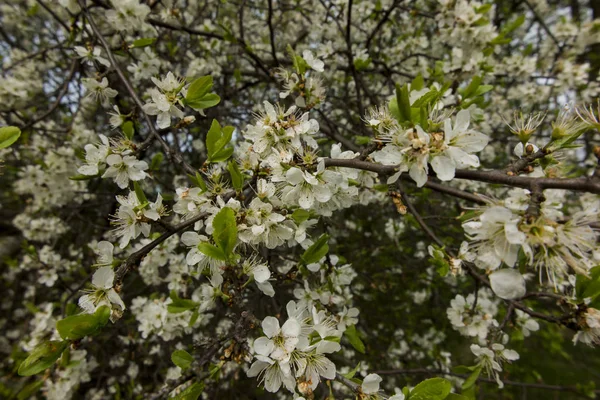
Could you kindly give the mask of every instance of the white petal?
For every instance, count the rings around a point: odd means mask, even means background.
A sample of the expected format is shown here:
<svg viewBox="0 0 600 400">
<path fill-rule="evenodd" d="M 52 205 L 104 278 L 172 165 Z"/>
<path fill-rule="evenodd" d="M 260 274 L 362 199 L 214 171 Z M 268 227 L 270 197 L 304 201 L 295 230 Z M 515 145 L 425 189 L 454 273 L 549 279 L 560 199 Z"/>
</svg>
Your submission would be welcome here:
<svg viewBox="0 0 600 400">
<path fill-rule="evenodd" d="M 263 265 L 260 265 L 253 270 L 253 275 L 255 280 L 260 283 L 264 282 L 270 278 L 271 274 L 267 266 Z"/>
<path fill-rule="evenodd" d="M 456 166 L 454 160 L 446 156 L 436 156 L 430 162 L 438 178 L 443 181 L 448 181 L 454 178 Z"/>
<path fill-rule="evenodd" d="M 378 392 L 379 390 L 379 385 L 382 380 L 382 379 L 379 375 L 375 374 L 370 374 L 365 377 L 361 386 L 361 388 L 364 394 L 374 394 Z"/>
<path fill-rule="evenodd" d="M 262 327 L 263 331 L 267 337 L 271 338 L 276 335 L 277 335 L 280 330 L 279 322 L 276 318 L 271 316 L 267 316 L 262 322 Z"/>
<path fill-rule="evenodd" d="M 92 284 L 98 288 L 107 289 L 112 288 L 114 279 L 114 270 L 108 266 L 97 269 L 92 278 Z"/>
<path fill-rule="evenodd" d="M 503 299 L 509 300 L 519 298 L 525 295 L 526 292 L 525 281 L 522 275 L 517 270 L 511 269 L 502 269 L 492 273 L 489 277 L 491 286 L 492 289 L 497 296 Z"/>
<path fill-rule="evenodd" d="M 271 354 L 275 347 L 273 341 L 268 338 L 263 336 L 255 340 L 253 346 L 255 352 L 261 355 L 267 356 Z"/>
</svg>

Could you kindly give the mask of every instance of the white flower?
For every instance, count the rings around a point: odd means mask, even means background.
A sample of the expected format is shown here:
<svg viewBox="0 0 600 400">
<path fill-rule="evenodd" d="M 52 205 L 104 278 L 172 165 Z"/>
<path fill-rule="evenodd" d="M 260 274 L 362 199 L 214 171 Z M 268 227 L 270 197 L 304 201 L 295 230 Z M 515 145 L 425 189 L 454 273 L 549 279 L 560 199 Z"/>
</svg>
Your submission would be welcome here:
<svg viewBox="0 0 600 400">
<path fill-rule="evenodd" d="M 489 276 L 491 287 L 495 294 L 502 299 L 509 300 L 516 299 L 524 296 L 526 292 L 525 280 L 521 274 L 517 270 L 511 269 L 502 269 L 495 271 Z"/>
<path fill-rule="evenodd" d="M 382 379 L 379 375 L 375 374 L 368 374 L 364 379 L 361 385 L 361 389 L 364 394 L 375 394 L 379 392 L 380 383 Z"/>
<path fill-rule="evenodd" d="M 139 161 L 133 156 L 122 156 L 118 154 L 111 154 L 105 159 L 109 167 L 102 176 L 104 178 L 113 178 L 117 184 L 121 189 L 127 188 L 129 180 L 138 181 L 145 179 L 147 175 L 144 171 L 148 168 L 148 164 L 144 161 Z"/>
<path fill-rule="evenodd" d="M 99 83 L 96 79 L 91 79 L 87 78 L 82 80 L 84 86 L 88 92 L 88 96 L 93 97 L 96 101 L 100 101 L 103 106 L 107 107 L 109 103 L 109 99 L 117 96 L 118 92 L 113 89 L 108 87 L 108 81 L 105 76 Z"/>
<path fill-rule="evenodd" d="M 135 63 L 130 64 L 127 68 L 129 72 L 133 73 L 133 79 L 137 81 L 143 79 L 151 78 L 159 73 L 160 61 L 158 57 L 152 51 L 150 47 L 146 47 L 143 52 L 139 55 L 137 64 Z"/>
<path fill-rule="evenodd" d="M 600 311 L 594 308 L 590 307 L 585 312 L 582 319 L 579 323 L 581 330 L 576 333 L 573 339 L 573 342 L 576 343 L 580 341 L 590 346 L 600 344 Z"/>
<path fill-rule="evenodd" d="M 149 236 L 151 229 L 151 225 L 146 221 L 150 220 L 157 221 L 165 212 L 164 208 L 162 205 L 162 197 L 158 194 L 156 202 L 147 204 L 142 208 L 138 198 L 134 192 L 130 192 L 128 196 L 115 196 L 120 205 L 116 215 L 112 218 L 111 224 L 116 225 L 115 229 L 117 236 L 121 236 L 120 244 L 119 248 L 125 248 L 129 243 L 131 239 L 137 238 L 140 234 L 144 234 L 145 238 Z"/>
<path fill-rule="evenodd" d="M 81 46 L 75 46 L 74 49 L 77 54 L 81 58 L 89 65 L 93 66 L 94 60 L 101 64 L 107 67 L 110 67 L 110 62 L 105 58 L 100 56 L 101 52 L 101 48 L 97 47 L 86 48 Z"/>
<path fill-rule="evenodd" d="M 246 211 L 246 224 L 239 225 L 240 232 L 239 237 L 243 242 L 254 244 L 264 243 L 268 249 L 273 249 L 281 245 L 287 240 L 292 238 L 293 234 L 293 229 L 285 223 L 286 217 L 273 211 L 273 206 L 269 203 L 264 203 L 258 198 L 254 198 Z"/>
<path fill-rule="evenodd" d="M 517 259 L 519 248 L 526 240 L 526 235 L 519 230 L 520 217 L 508 209 L 500 206 L 492 206 L 488 208 L 479 216 L 479 220 L 472 220 L 463 224 L 463 228 L 472 241 L 473 239 L 472 247 L 477 250 L 477 256 L 475 263 L 482 268 L 495 269 L 503 262 L 510 267 L 514 266 Z"/>
<path fill-rule="evenodd" d="M 473 130 L 469 130 L 470 118 L 470 114 L 468 110 L 460 110 L 456 116 L 454 128 L 452 128 L 451 120 L 449 118 L 444 121 L 444 148 L 442 152 L 432 158 L 430 162 L 438 178 L 443 181 L 447 181 L 454 178 L 456 168 L 475 167 L 479 167 L 479 161 L 478 157 L 468 153 L 478 152 L 482 150 L 487 144 L 489 140 L 488 136 Z"/>
<path fill-rule="evenodd" d="M 503 370 L 501 366 L 503 361 L 509 362 L 519 359 L 519 355 L 515 350 L 505 349 L 503 345 L 494 342 L 490 348 L 482 347 L 476 344 L 472 344 L 470 348 L 472 352 L 477 358 L 478 365 L 480 365 L 487 374 L 489 376 L 493 376 L 501 389 L 503 385 L 498 374 Z"/>
<path fill-rule="evenodd" d="M 288 319 L 281 328 L 277 319 L 268 315 L 262 322 L 262 329 L 266 336 L 261 337 L 255 340 L 253 346 L 255 352 L 260 355 L 269 357 L 276 361 L 283 362 L 289 361 L 291 352 L 295 349 L 300 340 L 301 326 L 299 322 L 293 318 Z"/>
<path fill-rule="evenodd" d="M 247 373 L 248 377 L 262 376 L 261 380 L 264 384 L 267 391 L 274 393 L 278 391 L 282 384 L 291 392 L 293 392 L 296 385 L 296 381 L 292 375 L 289 363 L 287 362 L 276 362 L 268 357 L 257 355 L 257 359 L 252 365 Z"/>
<path fill-rule="evenodd" d="M 304 60 L 305 60 L 309 67 L 318 72 L 323 72 L 324 70 L 324 62 L 315 58 L 312 52 L 308 50 L 304 50 L 302 56 Z"/>
<path fill-rule="evenodd" d="M 107 241 L 98 242 L 97 247 L 96 254 L 98 255 L 97 262 L 98 260 L 97 266 L 111 266 L 113 262 L 113 257 L 114 245 Z"/>
<path fill-rule="evenodd" d="M 316 201 L 323 203 L 329 201 L 332 195 L 330 189 L 323 183 L 318 180 L 316 176 L 308 172 L 292 166 L 286 173 L 286 179 L 289 184 L 294 185 L 287 191 L 283 197 L 283 200 L 289 203 L 293 204 L 297 202 L 299 206 L 305 209 L 310 209 Z"/>
<path fill-rule="evenodd" d="M 113 28 L 119 31 L 124 31 L 141 30 L 144 26 L 146 17 L 150 14 L 151 10 L 147 5 L 143 4 L 138 0 L 110 0 L 113 8 L 106 11 L 106 20 L 111 24 Z"/>
<path fill-rule="evenodd" d="M 116 128 L 120 126 L 125 122 L 126 116 L 120 113 L 119 107 L 116 105 L 114 105 L 113 108 L 116 112 L 108 112 L 109 116 L 110 114 L 109 122 L 113 128 Z"/>
<path fill-rule="evenodd" d="M 114 272 L 112 268 L 108 266 L 105 266 L 97 269 L 92 278 L 92 284 L 95 288 L 90 293 L 83 296 L 79 299 L 79 305 L 87 313 L 94 313 L 97 308 L 103 305 L 106 305 L 113 308 L 113 304 L 119 308 L 115 311 L 118 313 L 125 310 L 125 305 L 119 296 L 113 288 Z"/>
<path fill-rule="evenodd" d="M 102 142 L 96 145 L 88 144 L 85 146 L 86 156 L 86 164 L 78 168 L 78 172 L 81 174 L 91 176 L 97 175 L 99 172 L 99 164 L 104 163 L 109 153 L 110 147 L 109 141 L 107 137 L 101 134 L 99 135 Z"/>
<path fill-rule="evenodd" d="M 154 88 L 149 89 L 152 100 L 151 102 L 147 103 L 143 106 L 143 111 L 149 115 L 157 115 L 157 126 L 161 129 L 168 128 L 171 124 L 171 117 L 177 117 L 181 119 L 184 115 L 183 111 L 176 107 L 173 102 L 164 94 Z"/>
</svg>

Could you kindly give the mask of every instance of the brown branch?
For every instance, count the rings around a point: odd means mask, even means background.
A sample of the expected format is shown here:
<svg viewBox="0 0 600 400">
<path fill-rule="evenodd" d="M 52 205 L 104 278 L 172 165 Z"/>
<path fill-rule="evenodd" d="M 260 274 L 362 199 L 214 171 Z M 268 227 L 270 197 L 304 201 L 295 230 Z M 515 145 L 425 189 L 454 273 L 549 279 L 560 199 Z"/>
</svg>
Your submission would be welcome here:
<svg viewBox="0 0 600 400">
<path fill-rule="evenodd" d="M 536 178 L 520 176 L 510 176 L 496 170 L 488 171 L 457 169 L 455 173 L 455 179 L 464 179 L 496 184 L 502 184 L 515 187 L 530 189 L 534 182 L 542 189 L 565 189 L 600 194 L 600 182 L 591 178 L 586 177 L 574 178 Z M 398 166 L 383 165 L 357 159 L 337 159 L 325 158 L 325 167 L 343 167 L 352 168 L 370 171 L 385 175 L 393 174 L 398 171 Z"/>
</svg>

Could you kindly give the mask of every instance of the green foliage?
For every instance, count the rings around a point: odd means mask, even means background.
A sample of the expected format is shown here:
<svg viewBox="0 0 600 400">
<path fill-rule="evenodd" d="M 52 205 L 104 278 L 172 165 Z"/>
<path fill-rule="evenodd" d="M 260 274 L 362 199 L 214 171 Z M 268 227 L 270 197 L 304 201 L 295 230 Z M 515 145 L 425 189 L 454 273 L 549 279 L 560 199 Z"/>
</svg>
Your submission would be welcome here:
<svg viewBox="0 0 600 400">
<path fill-rule="evenodd" d="M 231 161 L 228 163 L 227 170 L 229 171 L 231 179 L 232 185 L 236 191 L 240 191 L 243 187 L 244 183 L 244 177 L 235 161 Z"/>
<path fill-rule="evenodd" d="M 21 130 L 17 127 L 13 126 L 0 127 L 0 149 L 6 148 L 13 144 L 19 138 L 21 134 Z"/>
<path fill-rule="evenodd" d="M 360 337 L 354 325 L 352 325 L 348 327 L 344 333 L 345 338 L 346 337 L 353 348 L 359 352 L 364 354 L 365 352 L 365 346 Z"/>
<path fill-rule="evenodd" d="M 233 154 L 233 147 L 225 147 L 231 140 L 234 129 L 232 126 L 226 126 L 222 128 L 221 127 L 217 120 L 213 120 L 206 139 L 206 146 L 208 154 L 208 162 L 219 162 L 227 160 Z"/>
<path fill-rule="evenodd" d="M 140 48 L 149 46 L 153 44 L 156 40 L 156 38 L 141 38 L 136 40 L 128 47 L 133 48 Z"/>
<path fill-rule="evenodd" d="M 105 326 L 109 319 L 111 314 L 111 308 L 105 305 L 100 307 L 92 314 L 82 314 L 70 316 L 58 321 L 56 327 L 61 337 L 66 340 L 75 340 L 80 339 L 86 336 L 91 336 L 97 334 Z"/>
<path fill-rule="evenodd" d="M 68 341 L 45 341 L 34 348 L 28 356 L 20 365 L 18 369 L 18 374 L 22 376 L 31 376 L 43 371 L 53 365 L 68 345 Z"/>
<path fill-rule="evenodd" d="M 146 197 L 144 192 L 139 183 L 140 182 L 134 181 L 133 183 L 136 196 L 142 208 L 149 203 L 147 198 Z"/>
<path fill-rule="evenodd" d="M 187 388 L 180 393 L 170 399 L 177 400 L 197 400 L 202 393 L 204 389 L 204 383 L 195 382 Z"/>
<path fill-rule="evenodd" d="M 431 378 L 420 383 L 411 390 L 408 400 L 444 400 L 449 395 L 453 385 L 448 380 L 441 378 Z"/>
<path fill-rule="evenodd" d="M 211 75 L 200 77 L 193 81 L 189 87 L 185 99 L 185 104 L 196 110 L 201 110 L 216 106 L 220 101 L 220 97 L 214 93 L 209 93 L 213 86 L 213 79 Z"/>
<path fill-rule="evenodd" d="M 591 300 L 588 306 L 600 309 L 600 265 L 591 269 L 589 278 L 579 273 L 576 278 L 576 293 L 578 300 L 583 301 L 587 298 Z"/>
<path fill-rule="evenodd" d="M 237 241 L 237 226 L 235 216 L 235 212 L 230 207 L 225 207 L 215 215 L 212 224 L 214 230 L 213 237 L 216 245 L 223 253 L 228 260 L 232 254 Z"/>
<path fill-rule="evenodd" d="M 187 351 L 183 350 L 175 350 L 171 355 L 171 359 L 174 364 L 179 367 L 183 370 L 189 368 L 194 360 L 192 356 Z"/>
<path fill-rule="evenodd" d="M 133 140 L 134 134 L 135 132 L 134 127 L 134 123 L 131 121 L 125 121 L 121 127 L 124 135 L 128 140 Z"/>
<path fill-rule="evenodd" d="M 306 264 L 309 264 L 317 262 L 324 256 L 328 253 L 329 249 L 328 242 L 329 237 L 327 234 L 323 234 L 305 251 L 301 257 L 302 261 Z"/>
<path fill-rule="evenodd" d="M 171 303 L 167 305 L 167 311 L 174 314 L 181 313 L 190 310 L 196 309 L 200 304 L 191 300 L 187 299 L 183 299 L 179 297 L 175 291 L 171 291 L 169 296 L 172 301 Z"/>
</svg>

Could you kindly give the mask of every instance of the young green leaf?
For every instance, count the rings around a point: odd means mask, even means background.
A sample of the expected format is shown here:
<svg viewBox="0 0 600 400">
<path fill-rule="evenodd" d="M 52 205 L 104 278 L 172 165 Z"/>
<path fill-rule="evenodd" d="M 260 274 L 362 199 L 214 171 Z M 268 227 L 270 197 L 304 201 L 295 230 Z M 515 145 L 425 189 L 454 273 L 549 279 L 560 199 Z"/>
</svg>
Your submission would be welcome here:
<svg viewBox="0 0 600 400">
<path fill-rule="evenodd" d="M 190 367 L 190 366 L 194 360 L 192 356 L 186 351 L 184 350 L 176 350 L 172 353 L 171 358 L 172 362 L 177 366 L 184 370 Z"/>
<path fill-rule="evenodd" d="M 140 185 L 139 182 L 135 181 L 133 182 L 134 186 L 134 190 L 137 198 L 141 205 L 146 204 L 146 205 L 149 203 L 145 195 L 143 190 Z"/>
<path fill-rule="evenodd" d="M 451 382 L 445 379 L 441 378 L 431 378 L 423 381 L 413 388 L 409 395 L 410 400 L 442 400 L 446 398 L 450 392 L 452 387 Z"/>
<path fill-rule="evenodd" d="M 153 44 L 156 40 L 156 38 L 142 38 L 134 41 L 129 47 L 132 48 L 139 48 L 149 46 Z"/>
<path fill-rule="evenodd" d="M 167 312 L 175 314 L 180 313 L 197 308 L 200 304 L 191 300 L 179 298 L 179 297 L 175 291 L 170 291 L 170 297 L 172 301 L 171 303 L 167 305 Z"/>
<path fill-rule="evenodd" d="M 402 123 L 408 123 L 412 122 L 412 115 L 410 102 L 409 95 L 408 84 L 401 87 L 396 83 L 396 100 L 398 109 L 399 117 L 398 122 Z"/>
<path fill-rule="evenodd" d="M 69 341 L 45 341 L 34 348 L 28 356 L 20 365 L 18 369 L 18 374 L 21 376 L 29 376 L 34 375 L 45 370 L 54 364 L 68 345 Z"/>
<path fill-rule="evenodd" d="M 196 79 L 191 83 L 187 91 L 186 97 L 186 101 L 189 103 L 200 99 L 206 95 L 212 88 L 213 84 L 213 80 L 212 76 L 208 75 L 209 76 L 203 76 Z"/>
<path fill-rule="evenodd" d="M 105 305 L 98 308 L 94 314 L 82 314 L 70 316 L 58 321 L 56 327 L 61 337 L 67 340 L 76 340 L 87 336 L 91 336 L 96 334 L 105 326 L 109 319 L 111 314 L 111 308 Z"/>
<path fill-rule="evenodd" d="M 228 164 L 227 169 L 229 171 L 231 179 L 232 185 L 237 191 L 239 191 L 243 188 L 244 178 L 236 162 L 231 160 Z"/>
<path fill-rule="evenodd" d="M 227 258 L 232 254 L 237 241 L 237 227 L 235 213 L 230 207 L 225 207 L 215 215 L 212 224 L 214 230 L 213 237 L 216 244 Z"/>
<path fill-rule="evenodd" d="M 170 398 L 173 400 L 197 400 L 203 392 L 204 387 L 203 383 L 196 382 L 190 386 L 174 397 Z"/>
<path fill-rule="evenodd" d="M 6 148 L 11 145 L 19 138 L 21 134 L 21 130 L 17 127 L 13 126 L 0 127 L 0 149 Z"/>
<path fill-rule="evenodd" d="M 306 264 L 309 264 L 317 262 L 324 256 L 326 255 L 329 250 L 328 241 L 329 237 L 327 234 L 323 234 L 309 248 L 305 251 L 301 257 L 302 261 Z"/>
<path fill-rule="evenodd" d="M 219 248 L 212 245 L 208 243 L 200 243 L 198 246 L 198 250 L 202 253 L 212 258 L 217 260 L 226 261 L 226 257 L 222 250 Z"/>
<path fill-rule="evenodd" d="M 123 123 L 122 128 L 123 133 L 128 140 L 132 140 L 134 136 L 134 123 L 131 121 L 127 121 Z"/>
<path fill-rule="evenodd" d="M 221 99 L 218 95 L 214 93 L 210 93 L 202 97 L 202 98 L 191 101 L 187 101 L 187 105 L 196 110 L 202 110 L 208 108 L 213 107 L 219 104 Z"/>
<path fill-rule="evenodd" d="M 344 334 L 354 349 L 363 354 L 365 353 L 365 346 L 359 336 L 355 326 L 351 325 L 351 326 L 347 327 L 346 332 L 345 330 Z"/>
<path fill-rule="evenodd" d="M 482 366 L 477 366 L 470 375 L 463 383 L 462 386 L 462 390 L 464 391 L 468 389 L 475 384 L 482 370 Z"/>
</svg>

